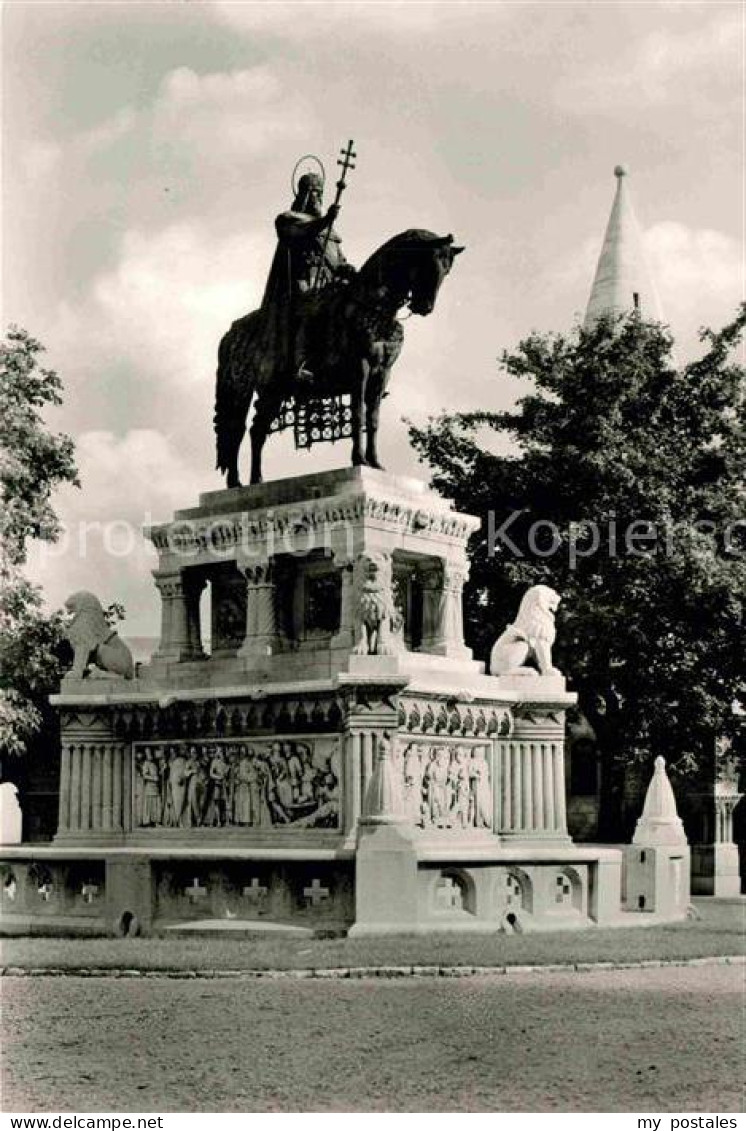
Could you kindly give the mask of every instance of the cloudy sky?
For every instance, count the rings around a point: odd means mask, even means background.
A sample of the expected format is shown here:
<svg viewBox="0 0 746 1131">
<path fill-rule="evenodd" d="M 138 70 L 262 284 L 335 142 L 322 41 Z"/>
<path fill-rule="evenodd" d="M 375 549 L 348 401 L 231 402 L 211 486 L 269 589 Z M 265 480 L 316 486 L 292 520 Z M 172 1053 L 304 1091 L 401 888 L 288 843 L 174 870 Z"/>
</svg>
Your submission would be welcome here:
<svg viewBox="0 0 746 1131">
<path fill-rule="evenodd" d="M 232 320 L 258 304 L 273 249 L 275 214 L 290 204 L 289 179 L 296 158 L 311 150 L 333 170 L 338 147 L 354 137 L 359 157 L 338 223 L 348 258 L 357 265 L 385 238 L 412 225 L 452 233 L 466 246 L 430 318 L 411 318 L 384 412 L 382 455 L 391 471 L 418 473 L 399 419 L 439 410 L 507 406 L 518 390 L 497 371 L 496 356 L 532 328 L 565 330 L 583 313 L 614 190 L 613 166 L 623 160 L 665 313 L 686 359 L 697 349 L 697 328 L 729 319 L 743 289 L 743 151 L 744 9 L 741 3 L 584 3 L 198 2 L 6 2 L 4 6 L 4 323 L 17 322 L 41 339 L 66 385 L 66 405 L 49 422 L 75 436 L 83 490 L 61 492 L 57 503 L 69 536 L 53 556 L 35 557 L 31 568 L 54 604 L 79 587 L 127 605 L 129 633 L 155 633 L 157 610 L 150 549 L 127 531 L 195 503 L 198 492 L 217 488 L 211 423 L 216 346 Z M 295 454 L 283 439 L 268 446 L 266 475 L 296 474 L 348 462 L 347 444 Z"/>
</svg>

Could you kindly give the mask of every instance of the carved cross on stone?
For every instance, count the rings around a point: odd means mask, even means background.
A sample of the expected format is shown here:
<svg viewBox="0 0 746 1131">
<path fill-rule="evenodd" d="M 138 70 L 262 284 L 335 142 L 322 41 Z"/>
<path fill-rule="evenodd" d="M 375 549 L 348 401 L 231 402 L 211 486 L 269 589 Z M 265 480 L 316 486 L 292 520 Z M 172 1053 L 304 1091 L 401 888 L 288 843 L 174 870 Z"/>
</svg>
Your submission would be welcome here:
<svg viewBox="0 0 746 1131">
<path fill-rule="evenodd" d="M 258 877 L 253 877 L 250 884 L 243 888 L 242 893 L 244 897 L 253 903 L 262 903 L 268 894 L 268 889 L 261 885 Z"/>
<path fill-rule="evenodd" d="M 310 886 L 305 888 L 303 892 L 304 897 L 308 906 L 315 908 L 319 906 L 330 897 L 330 890 L 322 886 L 319 878 L 314 878 Z"/>
<path fill-rule="evenodd" d="M 506 897 L 506 903 L 508 907 L 516 905 L 522 907 L 522 891 L 520 883 L 514 875 L 509 874 L 505 877 Z"/>
<path fill-rule="evenodd" d="M 436 893 L 436 900 L 439 907 L 444 910 L 463 910 L 463 894 L 460 886 L 455 879 L 449 876 L 446 876 L 441 878 L 437 886 Z"/>
<path fill-rule="evenodd" d="M 48 902 L 52 896 L 54 889 L 54 885 L 50 882 L 44 882 L 38 887 L 37 891 L 38 895 L 44 902 Z"/>
<path fill-rule="evenodd" d="M 99 890 L 97 885 L 90 883 L 83 883 L 81 890 L 81 894 L 85 903 L 90 905 L 95 899 Z"/>
<path fill-rule="evenodd" d="M 192 885 L 186 888 L 184 893 L 189 899 L 193 903 L 207 896 L 207 889 L 200 885 L 198 876 L 193 878 Z"/>
</svg>

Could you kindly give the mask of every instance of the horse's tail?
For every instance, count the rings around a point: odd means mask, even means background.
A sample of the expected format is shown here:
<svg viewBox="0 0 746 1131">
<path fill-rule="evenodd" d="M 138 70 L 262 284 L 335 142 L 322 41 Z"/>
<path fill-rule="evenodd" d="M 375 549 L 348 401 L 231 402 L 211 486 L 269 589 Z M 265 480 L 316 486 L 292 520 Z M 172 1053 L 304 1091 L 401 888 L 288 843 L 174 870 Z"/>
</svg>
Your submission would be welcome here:
<svg viewBox="0 0 746 1131">
<path fill-rule="evenodd" d="M 234 322 L 219 344 L 216 382 L 214 424 L 216 436 L 216 468 L 223 473 L 235 470 L 239 448 L 245 432 L 246 421 L 254 392 L 254 384 L 249 363 L 249 355 L 253 314 Z"/>
</svg>

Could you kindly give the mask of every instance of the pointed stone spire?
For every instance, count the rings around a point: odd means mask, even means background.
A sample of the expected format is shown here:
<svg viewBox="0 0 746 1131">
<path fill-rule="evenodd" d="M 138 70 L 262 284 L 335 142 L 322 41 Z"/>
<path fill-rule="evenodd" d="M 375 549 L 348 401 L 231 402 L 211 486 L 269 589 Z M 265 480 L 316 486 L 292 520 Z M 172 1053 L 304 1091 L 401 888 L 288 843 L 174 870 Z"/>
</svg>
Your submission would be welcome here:
<svg viewBox="0 0 746 1131">
<path fill-rule="evenodd" d="M 638 308 L 643 318 L 660 321 L 662 317 L 659 299 L 646 262 L 640 231 L 626 186 L 628 171 L 625 166 L 617 165 L 614 171 L 617 181 L 617 189 L 594 279 L 584 321 L 585 329 L 590 329 L 600 317 L 607 315 L 615 316 Z"/>
<path fill-rule="evenodd" d="M 686 845 L 687 841 L 681 820 L 678 816 L 674 793 L 666 772 L 665 759 L 659 755 L 655 760 L 654 773 L 648 788 L 641 816 L 638 820 L 632 843 L 639 846 L 649 847 L 673 845 Z"/>
</svg>

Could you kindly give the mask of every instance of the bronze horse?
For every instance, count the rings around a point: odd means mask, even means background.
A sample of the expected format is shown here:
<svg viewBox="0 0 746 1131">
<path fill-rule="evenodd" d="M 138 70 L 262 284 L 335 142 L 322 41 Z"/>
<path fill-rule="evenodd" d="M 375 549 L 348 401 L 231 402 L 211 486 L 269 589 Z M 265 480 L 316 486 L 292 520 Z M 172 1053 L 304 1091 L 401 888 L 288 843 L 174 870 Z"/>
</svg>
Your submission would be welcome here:
<svg viewBox="0 0 746 1131">
<path fill-rule="evenodd" d="M 380 467 L 377 452 L 379 409 L 391 369 L 403 346 L 403 328 L 395 315 L 406 305 L 414 314 L 427 315 L 433 310 L 440 285 L 462 248 L 453 246 L 453 236 L 439 236 L 427 230 L 412 229 L 395 236 L 375 251 L 349 283 L 338 283 L 297 299 L 293 357 L 289 360 L 272 343 L 265 310 L 257 310 L 235 321 L 219 345 L 215 416 L 218 470 L 227 474 L 227 487 L 239 487 L 238 457 L 252 400 L 256 396 L 255 414 L 251 429 L 251 483 L 260 483 L 263 446 L 285 404 L 349 394 L 353 465 Z"/>
</svg>

